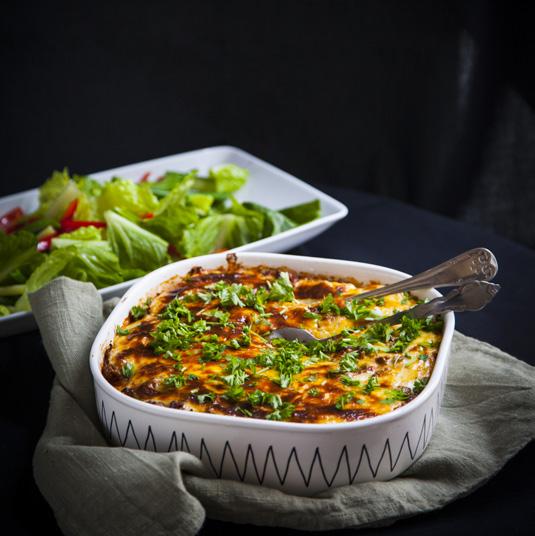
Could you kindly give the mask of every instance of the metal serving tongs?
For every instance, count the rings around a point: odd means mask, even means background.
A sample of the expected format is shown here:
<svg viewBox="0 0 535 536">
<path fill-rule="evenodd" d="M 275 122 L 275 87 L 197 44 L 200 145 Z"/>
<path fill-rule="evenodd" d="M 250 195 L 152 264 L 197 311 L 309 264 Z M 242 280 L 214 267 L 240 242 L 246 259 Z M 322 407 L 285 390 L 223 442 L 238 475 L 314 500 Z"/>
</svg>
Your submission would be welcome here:
<svg viewBox="0 0 535 536">
<path fill-rule="evenodd" d="M 412 308 L 381 319 L 377 319 L 369 322 L 385 322 L 391 324 L 399 323 L 402 316 L 406 315 L 415 318 L 424 318 L 428 316 L 442 314 L 450 311 L 459 312 L 480 310 L 490 302 L 500 289 L 499 285 L 487 282 L 496 275 L 498 268 L 497 262 L 492 252 L 484 248 L 475 248 L 440 264 L 417 275 L 393 284 L 360 294 L 348 299 L 355 300 L 366 298 L 383 296 L 410 290 L 435 287 L 458 286 L 446 295 L 418 305 Z M 283 327 L 273 331 L 269 336 L 270 339 L 277 338 L 307 342 L 326 339 L 318 339 L 305 329 L 290 327 Z"/>
</svg>

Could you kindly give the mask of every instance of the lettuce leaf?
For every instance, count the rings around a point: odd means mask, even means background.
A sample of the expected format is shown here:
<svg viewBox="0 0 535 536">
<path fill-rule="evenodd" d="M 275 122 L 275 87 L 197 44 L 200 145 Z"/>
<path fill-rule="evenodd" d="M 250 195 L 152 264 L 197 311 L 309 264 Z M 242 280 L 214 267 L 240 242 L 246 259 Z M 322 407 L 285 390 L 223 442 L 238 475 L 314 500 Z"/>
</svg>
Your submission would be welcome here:
<svg viewBox="0 0 535 536">
<path fill-rule="evenodd" d="M 210 168 L 209 173 L 209 177 L 215 181 L 215 191 L 217 192 L 232 193 L 238 190 L 246 184 L 249 176 L 249 170 L 238 166 L 234 164 L 221 164 Z"/>
<path fill-rule="evenodd" d="M 51 204 L 64 190 L 70 182 L 70 177 L 67 168 L 62 171 L 54 171 L 51 177 L 47 179 L 43 185 L 39 189 L 39 202 L 41 207 L 45 207 Z"/>
<path fill-rule="evenodd" d="M 102 240 L 102 229 L 92 226 L 88 226 L 86 227 L 80 227 L 80 228 L 68 233 L 64 233 L 60 235 L 60 239 L 81 240 Z"/>
<path fill-rule="evenodd" d="M 63 248 L 53 252 L 46 256 L 46 260 L 34 271 L 28 280 L 26 286 L 27 293 L 36 291 L 45 284 L 61 274 L 67 265 L 73 258 L 76 254 L 74 249 Z"/>
<path fill-rule="evenodd" d="M 171 171 L 167 171 L 164 175 L 162 179 L 157 181 L 148 183 L 151 190 L 158 198 L 162 198 L 166 196 L 178 185 L 190 178 L 194 180 L 198 171 L 194 170 L 188 173 L 182 173 Z"/>
<path fill-rule="evenodd" d="M 118 208 L 127 210 L 141 217 L 149 212 L 153 212 L 158 208 L 159 204 L 158 200 L 152 192 L 148 183 L 136 184 L 129 180 L 125 180 L 117 178 L 113 178 L 110 182 L 103 184 L 102 192 L 98 199 L 98 210 L 102 216 L 106 211 Z"/>
<path fill-rule="evenodd" d="M 98 199 L 102 191 L 102 185 L 92 178 L 85 176 L 74 176 L 74 180 L 80 192 L 78 199 L 78 204 L 73 218 L 76 220 L 94 221 L 100 219 L 98 207 Z"/>
<path fill-rule="evenodd" d="M 258 228 L 252 219 L 248 219 L 239 215 L 228 213 L 209 216 L 201 220 L 197 225 L 187 228 L 184 232 L 180 247 L 180 250 L 184 257 L 191 257 L 240 246 L 258 239 Z"/>
<path fill-rule="evenodd" d="M 107 242 L 103 241 L 88 241 L 80 240 L 74 241 L 69 245 L 53 250 L 49 255 L 43 256 L 45 260 L 33 272 L 26 283 L 25 292 L 15 304 L 15 311 L 30 310 L 28 294 L 37 290 L 53 279 L 62 275 L 81 281 L 92 282 L 98 289 L 122 282 L 125 278 L 118 259 Z"/>
<path fill-rule="evenodd" d="M 149 271 L 153 270 L 168 263 L 170 259 L 167 251 L 168 247 L 168 242 L 131 221 L 111 211 L 106 211 L 104 215 L 107 225 L 107 236 L 113 250 L 119 258 L 120 263 L 123 268 L 138 269 Z"/>
<path fill-rule="evenodd" d="M 26 231 L 21 231 L 7 235 L 0 231 L 0 257 L 2 260 L 0 267 L 0 283 L 11 280 L 17 282 L 24 280 L 23 269 L 29 266 L 32 266 L 38 261 L 41 254 L 36 249 L 37 240 L 33 234 Z"/>
<path fill-rule="evenodd" d="M 160 202 L 160 206 L 156 212 L 153 218 L 142 221 L 142 227 L 158 235 L 174 245 L 178 248 L 181 240 L 184 228 L 189 225 L 194 224 L 198 221 L 199 217 L 195 209 L 191 207 L 186 206 L 187 193 L 194 181 L 194 176 L 187 176 L 182 179 L 164 199 Z"/>
<path fill-rule="evenodd" d="M 187 195 L 187 205 L 193 207 L 200 216 L 208 215 L 212 206 L 214 202 L 214 196 L 208 194 L 198 193 L 192 193 Z"/>
<path fill-rule="evenodd" d="M 320 201 L 317 199 L 309 202 L 289 207 L 279 210 L 279 212 L 294 222 L 299 225 L 303 224 L 318 218 L 321 216 L 321 208 Z"/>
<path fill-rule="evenodd" d="M 81 240 L 76 242 L 69 246 L 52 252 L 51 256 L 60 251 L 67 250 L 72 253 L 72 257 L 63 270 L 62 275 L 81 281 L 85 281 L 92 282 L 97 288 L 101 288 L 117 284 L 123 281 L 124 279 L 117 255 L 113 252 L 109 243 L 104 241 L 85 241 Z"/>
<path fill-rule="evenodd" d="M 228 212 L 237 216 L 244 218 L 248 228 L 249 242 L 261 239 L 263 237 L 264 217 L 263 213 L 246 207 L 238 201 L 234 196 L 230 195 L 231 202 L 231 206 Z M 235 245 L 243 245 L 241 243 Z"/>
<path fill-rule="evenodd" d="M 256 211 L 264 215 L 264 221 L 262 233 L 263 237 L 272 236 L 282 232 L 296 227 L 298 225 L 282 213 L 251 202 L 244 202 L 243 206 L 248 209 Z"/>
<path fill-rule="evenodd" d="M 55 171 L 49 179 L 43 184 L 39 190 L 39 206 L 36 215 L 48 220 L 59 220 L 71 202 L 80 196 L 80 191 L 74 182 L 70 178 L 66 168 L 61 172 Z"/>
</svg>

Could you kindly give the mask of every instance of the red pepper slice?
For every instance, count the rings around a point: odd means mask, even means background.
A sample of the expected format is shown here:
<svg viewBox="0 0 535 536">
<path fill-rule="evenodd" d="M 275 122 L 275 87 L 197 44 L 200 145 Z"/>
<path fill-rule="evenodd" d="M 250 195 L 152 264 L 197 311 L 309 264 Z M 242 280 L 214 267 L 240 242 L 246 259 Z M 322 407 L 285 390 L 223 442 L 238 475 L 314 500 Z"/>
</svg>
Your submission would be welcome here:
<svg viewBox="0 0 535 536">
<path fill-rule="evenodd" d="M 0 217 L 0 229 L 8 233 L 13 231 L 17 226 L 16 222 L 22 217 L 24 213 L 20 207 L 15 207 Z"/>
<path fill-rule="evenodd" d="M 62 232 L 70 232 L 83 227 L 93 226 L 98 228 L 102 228 L 106 227 L 106 223 L 99 221 L 76 221 L 67 219 L 60 222 Z"/>
<path fill-rule="evenodd" d="M 37 250 L 40 252 L 44 252 L 49 250 L 51 246 L 51 242 L 53 238 L 59 235 L 61 233 L 55 232 L 54 233 L 47 236 L 41 240 L 37 243 Z"/>
<path fill-rule="evenodd" d="M 142 175 L 143 176 L 139 179 L 139 183 L 142 183 L 147 182 L 151 174 L 151 172 L 147 172 Z"/>
<path fill-rule="evenodd" d="M 74 199 L 74 200 L 70 202 L 63 215 L 61 219 L 61 221 L 66 220 L 71 220 L 73 217 L 78 205 L 78 199 Z"/>
<path fill-rule="evenodd" d="M 152 219 L 154 217 L 154 213 L 150 212 L 145 213 L 142 217 L 142 219 Z"/>
</svg>

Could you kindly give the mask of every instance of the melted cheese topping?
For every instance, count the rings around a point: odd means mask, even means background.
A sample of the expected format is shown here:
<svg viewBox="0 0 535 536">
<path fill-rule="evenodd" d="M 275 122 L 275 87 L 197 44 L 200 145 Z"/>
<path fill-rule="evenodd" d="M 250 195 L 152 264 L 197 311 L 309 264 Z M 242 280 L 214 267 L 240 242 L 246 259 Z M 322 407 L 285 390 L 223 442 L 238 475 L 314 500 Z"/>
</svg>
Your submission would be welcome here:
<svg viewBox="0 0 535 536">
<path fill-rule="evenodd" d="M 230 256 L 228 266 L 210 270 L 195 268 L 186 277 L 174 277 L 163 284 L 145 301 L 134 307 L 117 331 L 103 361 L 102 372 L 106 379 L 121 392 L 149 403 L 187 410 L 295 422 L 320 423 L 352 421 L 387 413 L 407 403 L 423 389 L 432 371 L 442 334 L 441 322 L 405 320 L 397 326 L 369 322 L 412 307 L 419 301 L 408 293 L 391 295 L 383 298 L 350 302 L 349 298 L 382 285 L 376 282 L 362 283 L 265 266 L 242 267 Z M 267 337 L 273 330 L 285 326 L 305 328 L 318 338 L 335 337 L 328 342 L 306 345 Z"/>
</svg>

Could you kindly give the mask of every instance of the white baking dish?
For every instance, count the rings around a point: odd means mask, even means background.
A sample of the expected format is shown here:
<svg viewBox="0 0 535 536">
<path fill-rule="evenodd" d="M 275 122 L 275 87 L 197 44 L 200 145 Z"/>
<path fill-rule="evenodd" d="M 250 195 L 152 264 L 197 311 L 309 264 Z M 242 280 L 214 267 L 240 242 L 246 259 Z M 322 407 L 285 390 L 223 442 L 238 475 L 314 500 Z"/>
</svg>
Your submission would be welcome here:
<svg viewBox="0 0 535 536">
<path fill-rule="evenodd" d="M 258 158 L 238 148 L 227 146 L 219 146 L 192 151 L 90 174 L 95 180 L 103 182 L 117 176 L 136 181 L 147 172 L 151 172 L 150 181 L 169 170 L 178 171 L 198 169 L 201 174 L 207 174 L 209 168 L 222 163 L 233 163 L 249 169 L 251 174 L 248 182 L 235 196 L 241 201 L 252 201 L 272 209 L 280 209 L 319 198 L 321 206 L 321 215 L 318 219 L 268 238 L 256 241 L 234 249 L 234 251 L 254 251 L 277 252 L 287 251 L 313 238 L 347 215 L 348 211 L 347 207 L 335 199 L 302 181 Z M 28 331 L 36 327 L 33 315 L 29 312 L 19 312 L 0 318 L 0 337 Z M 26 213 L 36 209 L 38 205 L 38 189 L 23 192 L 0 198 L 0 215 L 16 207 L 21 207 Z M 99 289 L 104 299 L 123 295 L 136 279 Z"/>
<path fill-rule="evenodd" d="M 161 268 L 147 275 L 132 286 L 110 315 L 99 332 L 91 349 L 90 364 L 94 380 L 98 412 L 106 435 L 112 444 L 161 452 L 185 450 L 200 458 L 204 465 L 207 476 L 235 480 L 277 488 L 292 494 L 311 495 L 329 488 L 373 480 L 388 480 L 403 472 L 422 454 L 430 439 L 437 420 L 447 373 L 447 366 L 454 326 L 454 313 L 446 313 L 443 337 L 432 376 L 423 391 L 413 401 L 390 413 L 356 422 L 327 424 L 292 423 L 192 412 L 152 405 L 123 394 L 106 381 L 101 372 L 104 351 L 113 339 L 115 328 L 128 314 L 130 308 L 149 292 L 174 275 L 184 275 L 194 266 L 214 268 L 225 264 L 225 254 L 217 254 L 181 261 Z M 245 265 L 285 266 L 301 271 L 389 283 L 404 279 L 408 275 L 382 266 L 346 261 L 265 253 L 240 253 L 237 260 Z M 435 290 L 416 293 L 421 297 L 433 297 L 441 295 Z"/>
</svg>

